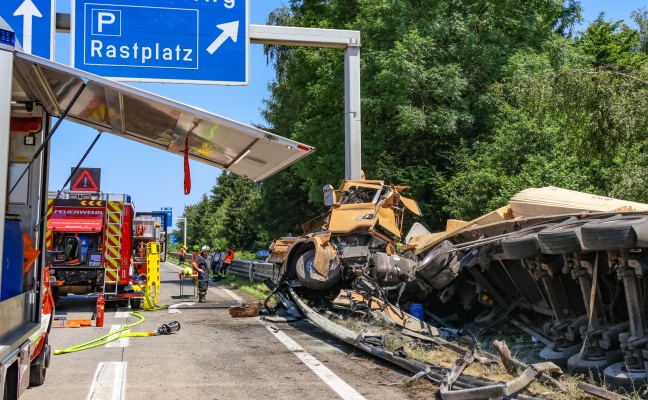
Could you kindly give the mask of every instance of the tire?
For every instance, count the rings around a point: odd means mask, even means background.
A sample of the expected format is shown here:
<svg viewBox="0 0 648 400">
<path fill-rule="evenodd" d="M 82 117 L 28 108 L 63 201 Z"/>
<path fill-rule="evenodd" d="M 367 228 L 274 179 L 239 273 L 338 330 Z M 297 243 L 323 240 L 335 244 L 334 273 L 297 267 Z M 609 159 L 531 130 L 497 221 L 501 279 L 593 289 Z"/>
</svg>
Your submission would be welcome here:
<svg viewBox="0 0 648 400">
<path fill-rule="evenodd" d="M 644 248 L 648 247 L 648 220 L 640 221 L 633 224 L 633 228 L 637 236 L 637 242 L 636 246 L 640 248 Z"/>
<path fill-rule="evenodd" d="M 130 306 L 132 310 L 136 310 L 142 309 L 143 301 L 143 299 L 141 298 L 131 298 L 130 301 Z"/>
<path fill-rule="evenodd" d="M 457 278 L 459 269 L 459 265 L 456 261 L 429 280 L 424 281 L 436 289 L 442 289 L 449 285 L 453 281 Z"/>
<path fill-rule="evenodd" d="M 614 217 L 588 223 L 581 227 L 582 242 L 584 249 L 596 250 L 623 249 L 634 248 L 637 244 L 637 235 L 632 226 L 646 223 L 648 217 L 644 215 L 632 215 L 634 216 Z"/>
<path fill-rule="evenodd" d="M 313 268 L 313 264 L 315 257 L 315 250 L 311 249 L 303 253 L 298 259 L 296 263 L 296 268 L 297 278 L 304 287 L 315 290 L 324 290 L 330 288 L 340 281 L 341 274 L 341 268 L 339 264 L 330 270 L 328 277 L 325 277 L 318 272 Z"/>
<path fill-rule="evenodd" d="M 624 389 L 628 391 L 636 391 L 637 393 L 641 393 L 648 383 L 648 378 L 645 370 L 633 371 L 627 371 L 625 362 L 620 362 L 609 366 L 604 370 L 605 382 L 611 389 Z"/>
<path fill-rule="evenodd" d="M 562 254 L 573 253 L 582 251 L 581 230 L 582 226 L 593 221 L 592 219 L 575 220 L 571 219 L 569 220 L 549 227 L 543 230 L 538 233 L 538 240 L 541 251 L 546 254 Z"/>
<path fill-rule="evenodd" d="M 562 368 L 567 369 L 568 363 L 568 359 L 581 350 L 583 344 L 578 344 L 567 347 L 563 347 L 557 348 L 555 344 L 551 344 L 542 349 L 539 354 L 540 358 L 546 361 L 552 362 Z"/>
<path fill-rule="evenodd" d="M 454 250 L 455 246 L 449 241 L 447 240 L 442 242 L 431 250 L 421 262 L 419 267 L 416 270 L 416 274 L 423 278 L 425 281 L 429 281 L 446 268 L 456 256 L 454 252 L 449 253 L 449 251 Z"/>
<path fill-rule="evenodd" d="M 505 255 L 508 259 L 517 260 L 532 258 L 542 255 L 538 240 L 538 233 L 543 230 L 556 224 L 542 224 L 529 227 L 513 233 L 504 238 L 501 243 Z"/>
<path fill-rule="evenodd" d="M 46 342 L 42 350 L 44 353 L 42 357 L 38 357 L 36 365 L 30 365 L 29 384 L 30 387 L 35 387 L 43 385 L 45 383 L 47 367 L 49 363 L 51 351 L 49 346 Z"/>
</svg>

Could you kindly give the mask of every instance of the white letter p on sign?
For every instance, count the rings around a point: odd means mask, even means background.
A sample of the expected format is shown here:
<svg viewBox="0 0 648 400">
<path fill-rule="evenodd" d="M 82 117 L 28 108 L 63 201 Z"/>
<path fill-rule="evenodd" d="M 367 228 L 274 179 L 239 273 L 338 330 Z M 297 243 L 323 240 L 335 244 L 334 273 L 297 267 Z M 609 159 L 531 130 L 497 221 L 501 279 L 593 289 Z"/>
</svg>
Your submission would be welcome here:
<svg viewBox="0 0 648 400">
<path fill-rule="evenodd" d="M 108 12 L 101 11 L 97 13 L 98 22 L 97 20 L 97 23 L 98 33 L 103 33 L 103 25 L 110 25 L 114 23 L 116 19 L 115 14 Z"/>
</svg>

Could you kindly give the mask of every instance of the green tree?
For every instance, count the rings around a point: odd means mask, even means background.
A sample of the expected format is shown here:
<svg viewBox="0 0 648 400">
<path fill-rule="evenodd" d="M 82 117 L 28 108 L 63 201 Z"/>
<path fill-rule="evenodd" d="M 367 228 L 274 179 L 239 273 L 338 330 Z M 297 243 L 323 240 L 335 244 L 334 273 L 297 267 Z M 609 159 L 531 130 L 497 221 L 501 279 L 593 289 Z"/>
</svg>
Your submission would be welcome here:
<svg viewBox="0 0 648 400">
<path fill-rule="evenodd" d="M 645 7 L 635 11 L 630 15 L 639 28 L 638 30 L 639 34 L 639 41 L 638 50 L 644 54 L 648 54 L 648 11 Z"/>
<path fill-rule="evenodd" d="M 617 62 L 630 62 L 595 69 L 602 61 L 595 56 L 606 53 L 582 46 L 582 41 L 571 43 L 561 38 L 550 44 L 551 51 L 521 51 L 514 55 L 506 68 L 507 76 L 502 82 L 492 86 L 489 98 L 496 112 L 494 118 L 494 134 L 491 139 L 466 144 L 457 154 L 457 172 L 448 182 L 445 193 L 447 202 L 446 211 L 457 218 L 470 219 L 503 205 L 515 193 L 526 188 L 551 185 L 599 194 L 617 196 L 630 200 L 643 201 L 647 198 L 640 189 L 648 184 L 645 173 L 647 165 L 645 133 L 648 128 L 648 116 L 645 112 L 648 102 L 648 78 L 645 63 L 638 68 L 633 66 L 636 54 L 632 46 L 625 47 L 631 58 L 618 53 L 613 59 Z M 608 42 L 597 42 L 602 49 L 615 48 L 619 32 L 608 36 Z M 600 27 L 605 21 L 598 20 L 593 24 Z"/>
<path fill-rule="evenodd" d="M 208 196 L 204 193 L 201 199 L 197 204 L 185 206 L 184 211 L 181 217 L 186 218 L 187 230 L 187 245 L 191 250 L 195 245 L 202 246 L 209 243 L 209 237 L 206 230 L 204 229 L 205 223 L 205 219 L 211 212 Z M 174 234 L 184 235 L 184 223 L 182 223 L 179 231 L 175 231 Z"/>
<path fill-rule="evenodd" d="M 446 201 L 442 191 L 446 180 L 455 173 L 454 155 L 463 144 L 490 138 L 493 132 L 492 103 L 488 101 L 488 87 L 502 78 L 511 56 L 524 49 L 539 49 L 556 34 L 569 36 L 574 23 L 580 19 L 580 6 L 576 1 L 544 0 L 471 1 L 467 0 L 362 0 L 355 2 L 332 0 L 293 0 L 288 8 L 277 9 L 269 18 L 269 24 L 359 30 L 362 34 L 362 163 L 367 177 L 412 186 L 411 196 L 421 202 L 427 225 L 441 226 L 446 215 L 442 209 Z M 270 47 L 267 53 L 276 70 L 276 79 L 270 86 L 271 95 L 263 113 L 269 130 L 315 146 L 317 151 L 293 167 L 312 203 L 320 204 L 322 185 L 339 183 L 344 174 L 344 152 L 343 55 L 339 50 L 314 48 Z"/>
<path fill-rule="evenodd" d="M 267 179 L 263 182 L 254 217 L 256 225 L 260 228 L 260 240 L 262 247 L 266 248 L 271 241 L 282 236 L 291 235 L 299 235 L 303 232 L 301 225 L 326 210 L 321 200 L 319 204 L 313 204 L 308 201 L 308 193 L 303 188 L 305 181 L 295 174 L 291 168 Z"/>
<path fill-rule="evenodd" d="M 259 188 L 254 182 L 228 172 L 224 172 L 218 177 L 216 185 L 212 189 L 209 200 L 211 207 L 210 215 L 206 216 L 204 230 L 209 232 L 210 243 L 217 245 L 223 248 L 227 245 L 235 249 L 254 250 L 258 247 L 257 241 L 259 233 L 259 229 L 254 223 L 252 216 L 259 197 Z"/>
<path fill-rule="evenodd" d="M 642 36 L 638 30 L 632 29 L 621 21 L 608 21 L 604 20 L 605 14 L 601 13 L 597 19 L 591 24 L 587 28 L 581 37 L 579 41 L 585 53 L 591 55 L 594 59 L 595 66 L 613 65 L 621 67 L 637 67 L 646 61 L 646 54 L 640 53 Z M 635 15 L 640 18 L 639 14 Z"/>
</svg>

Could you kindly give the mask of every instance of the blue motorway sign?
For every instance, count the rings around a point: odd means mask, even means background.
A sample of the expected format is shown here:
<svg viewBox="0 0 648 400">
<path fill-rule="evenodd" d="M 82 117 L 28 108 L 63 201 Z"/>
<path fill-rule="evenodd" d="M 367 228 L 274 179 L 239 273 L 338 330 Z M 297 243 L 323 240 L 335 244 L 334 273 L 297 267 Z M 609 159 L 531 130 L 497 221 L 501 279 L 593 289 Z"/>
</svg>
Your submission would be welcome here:
<svg viewBox="0 0 648 400">
<path fill-rule="evenodd" d="M 160 211 L 164 211 L 166 215 L 166 221 L 165 223 L 167 227 L 170 227 L 172 224 L 172 207 L 164 207 L 160 209 L 162 210 Z"/>
<path fill-rule="evenodd" d="M 44 58 L 54 60 L 54 54 L 55 33 L 56 23 L 55 0 L 1 0 L 0 15 L 11 27 L 15 32 L 17 41 L 22 47 L 25 52 Z"/>
<path fill-rule="evenodd" d="M 260 250 L 256 252 L 257 257 L 268 257 L 270 255 L 270 251 L 268 250 Z"/>
<path fill-rule="evenodd" d="M 71 32 L 72 36 L 71 63 L 73 67 L 99 75 L 125 81 L 244 85 L 248 83 L 249 69 L 248 0 L 118 0 L 99 2 L 91 0 L 72 0 Z"/>
</svg>

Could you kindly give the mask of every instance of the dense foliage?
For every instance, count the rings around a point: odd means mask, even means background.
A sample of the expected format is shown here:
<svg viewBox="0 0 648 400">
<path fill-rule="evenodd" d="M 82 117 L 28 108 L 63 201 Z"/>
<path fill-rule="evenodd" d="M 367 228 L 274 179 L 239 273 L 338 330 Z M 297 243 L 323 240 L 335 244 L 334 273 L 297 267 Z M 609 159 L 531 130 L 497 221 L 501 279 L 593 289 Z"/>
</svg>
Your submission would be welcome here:
<svg viewBox="0 0 648 400">
<path fill-rule="evenodd" d="M 432 230 L 442 228 L 447 217 L 470 219 L 504 204 L 511 195 L 524 188 L 552 185 L 639 201 L 648 201 L 645 187 L 648 174 L 647 130 L 648 120 L 647 12 L 641 9 L 631 15 L 639 29 L 633 29 L 621 21 L 609 21 L 602 15 L 582 32 L 574 32 L 574 24 L 580 21 L 580 5 L 574 0 L 296 0 L 269 15 L 269 23 L 279 25 L 361 30 L 362 116 L 362 166 L 368 178 L 412 186 L 408 195 L 419 202 L 425 216 L 420 220 Z M 272 238 L 300 231 L 298 226 L 321 211 L 322 185 L 338 183 L 344 175 L 343 53 L 335 49 L 267 46 L 267 55 L 276 72 L 263 113 L 267 124 L 263 128 L 317 147 L 316 153 L 259 185 L 225 173 L 220 177 L 210 196 L 185 209 L 191 241 L 227 242 L 246 249 L 265 247 Z"/>
</svg>

